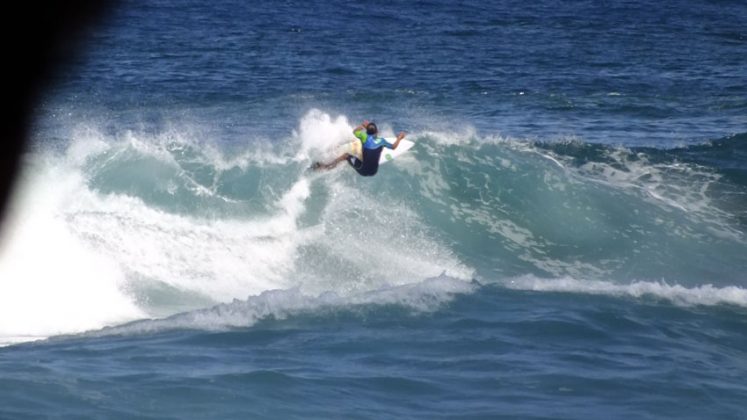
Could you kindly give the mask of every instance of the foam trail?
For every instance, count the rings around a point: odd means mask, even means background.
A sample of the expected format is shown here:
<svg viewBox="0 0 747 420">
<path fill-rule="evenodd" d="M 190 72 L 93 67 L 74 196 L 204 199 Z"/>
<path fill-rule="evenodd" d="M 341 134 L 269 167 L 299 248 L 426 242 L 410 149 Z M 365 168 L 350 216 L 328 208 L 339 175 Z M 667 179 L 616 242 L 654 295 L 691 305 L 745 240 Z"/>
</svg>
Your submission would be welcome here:
<svg viewBox="0 0 747 420">
<path fill-rule="evenodd" d="M 738 306 L 747 308 L 747 289 L 736 286 L 716 287 L 710 284 L 691 287 L 686 287 L 676 284 L 672 285 L 662 282 L 635 281 L 628 284 L 617 284 L 604 281 L 580 280 L 571 278 L 543 279 L 531 276 L 523 276 L 500 283 L 509 289 L 552 292 L 575 293 L 621 297 L 641 298 L 649 296 L 668 301 L 678 305 L 687 306 L 694 306 L 698 305 L 711 306 L 726 304 Z"/>
<path fill-rule="evenodd" d="M 81 208 L 71 211 L 70 218 L 79 236 L 97 243 L 99 251 L 109 256 L 133 276 L 147 281 L 164 283 L 178 290 L 198 293 L 218 302 L 257 293 L 274 288 L 287 286 L 285 282 L 294 266 L 293 257 L 299 242 L 295 220 L 304 210 L 303 202 L 309 193 L 308 181 L 301 179 L 278 202 L 279 211 L 275 215 L 249 220 L 226 219 L 210 220 L 166 213 L 146 206 L 142 201 L 126 196 L 94 197 Z"/>
</svg>

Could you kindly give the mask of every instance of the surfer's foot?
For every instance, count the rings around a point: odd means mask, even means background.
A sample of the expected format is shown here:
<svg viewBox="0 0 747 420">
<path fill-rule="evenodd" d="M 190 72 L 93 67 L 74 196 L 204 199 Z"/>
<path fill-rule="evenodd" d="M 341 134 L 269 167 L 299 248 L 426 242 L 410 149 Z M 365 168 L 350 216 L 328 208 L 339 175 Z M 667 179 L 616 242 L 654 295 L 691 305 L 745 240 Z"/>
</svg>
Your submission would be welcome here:
<svg viewBox="0 0 747 420">
<path fill-rule="evenodd" d="M 337 166 L 337 162 L 333 162 L 329 164 L 324 164 L 320 162 L 316 162 L 311 165 L 309 169 L 316 171 L 329 170 L 333 169 Z"/>
</svg>

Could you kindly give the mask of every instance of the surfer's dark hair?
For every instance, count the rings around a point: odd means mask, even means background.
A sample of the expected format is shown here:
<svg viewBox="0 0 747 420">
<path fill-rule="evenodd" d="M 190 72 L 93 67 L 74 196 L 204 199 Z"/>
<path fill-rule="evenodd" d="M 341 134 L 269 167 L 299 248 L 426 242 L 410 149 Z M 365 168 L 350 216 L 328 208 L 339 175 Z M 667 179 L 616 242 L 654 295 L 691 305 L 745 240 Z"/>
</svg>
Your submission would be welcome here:
<svg viewBox="0 0 747 420">
<path fill-rule="evenodd" d="M 378 131 L 377 127 L 375 123 L 372 122 L 367 125 L 366 130 L 367 134 L 372 135 L 376 134 Z"/>
</svg>

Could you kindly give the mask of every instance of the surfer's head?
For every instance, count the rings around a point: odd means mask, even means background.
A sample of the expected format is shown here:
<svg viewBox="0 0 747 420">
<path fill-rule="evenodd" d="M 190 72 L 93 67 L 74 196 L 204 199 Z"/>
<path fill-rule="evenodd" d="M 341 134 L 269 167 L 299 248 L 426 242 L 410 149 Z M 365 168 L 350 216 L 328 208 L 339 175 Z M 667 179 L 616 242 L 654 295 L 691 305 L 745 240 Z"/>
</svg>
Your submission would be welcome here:
<svg viewBox="0 0 747 420">
<path fill-rule="evenodd" d="M 366 127 L 366 131 L 368 135 L 373 135 L 377 134 L 378 130 L 376 124 L 372 122 L 370 122 Z"/>
</svg>

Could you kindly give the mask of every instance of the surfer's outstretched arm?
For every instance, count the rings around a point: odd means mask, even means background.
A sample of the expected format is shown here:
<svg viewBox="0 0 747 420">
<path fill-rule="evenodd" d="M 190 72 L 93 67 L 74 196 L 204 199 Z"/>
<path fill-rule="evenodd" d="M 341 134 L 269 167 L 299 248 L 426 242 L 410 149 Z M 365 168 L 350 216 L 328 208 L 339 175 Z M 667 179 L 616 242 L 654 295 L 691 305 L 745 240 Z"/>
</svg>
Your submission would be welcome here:
<svg viewBox="0 0 747 420">
<path fill-rule="evenodd" d="M 404 132 L 400 132 L 397 136 L 395 142 L 392 144 L 391 149 L 396 149 L 399 145 L 401 141 L 406 135 L 406 133 Z"/>
<path fill-rule="evenodd" d="M 368 120 L 364 120 L 361 124 L 353 129 L 354 136 L 358 131 L 366 131 L 369 124 L 369 122 Z"/>
</svg>

